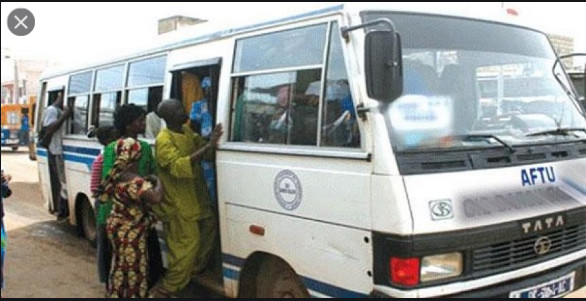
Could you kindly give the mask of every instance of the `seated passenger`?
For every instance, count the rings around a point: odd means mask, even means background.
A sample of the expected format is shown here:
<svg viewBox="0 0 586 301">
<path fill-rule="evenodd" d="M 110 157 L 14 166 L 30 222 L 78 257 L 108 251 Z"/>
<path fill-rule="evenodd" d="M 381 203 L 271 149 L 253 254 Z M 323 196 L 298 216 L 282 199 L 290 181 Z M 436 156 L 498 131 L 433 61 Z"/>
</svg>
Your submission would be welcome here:
<svg viewBox="0 0 586 301">
<path fill-rule="evenodd" d="M 281 86 L 277 92 L 277 99 L 276 108 L 272 115 L 271 121 L 269 127 L 269 143 L 286 144 L 287 142 L 287 136 L 293 125 L 292 114 L 292 109 L 290 104 L 291 92 L 290 86 Z"/>
</svg>

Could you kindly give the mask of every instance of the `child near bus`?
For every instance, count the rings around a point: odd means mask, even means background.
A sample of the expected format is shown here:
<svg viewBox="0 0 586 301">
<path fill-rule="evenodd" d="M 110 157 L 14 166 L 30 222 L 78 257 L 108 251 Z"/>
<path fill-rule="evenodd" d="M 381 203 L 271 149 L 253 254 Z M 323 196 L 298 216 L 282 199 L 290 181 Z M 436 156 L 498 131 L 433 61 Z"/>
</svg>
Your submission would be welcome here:
<svg viewBox="0 0 586 301">
<path fill-rule="evenodd" d="M 98 276 L 100 283 L 108 284 L 108 276 L 110 268 L 111 255 L 110 244 L 106 236 L 106 228 L 105 224 L 97 223 L 97 236 L 96 240 L 97 248 L 97 256 Z M 97 199 L 97 191 L 102 179 L 103 161 L 103 149 L 94 161 L 92 167 L 90 185 L 90 189 L 95 200 L 95 207 L 97 213 L 101 202 Z M 100 127 L 88 134 L 89 138 L 97 137 L 100 144 L 105 147 L 118 138 L 117 132 L 113 126 L 103 126 L 105 127 Z"/>
</svg>

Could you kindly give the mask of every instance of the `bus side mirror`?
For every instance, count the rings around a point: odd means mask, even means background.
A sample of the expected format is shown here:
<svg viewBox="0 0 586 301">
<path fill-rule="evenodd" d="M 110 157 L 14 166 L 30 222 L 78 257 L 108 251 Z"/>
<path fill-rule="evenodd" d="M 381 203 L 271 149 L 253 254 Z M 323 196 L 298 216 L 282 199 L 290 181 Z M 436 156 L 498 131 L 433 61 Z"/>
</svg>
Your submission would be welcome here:
<svg viewBox="0 0 586 301">
<path fill-rule="evenodd" d="M 398 98 L 403 93 L 403 83 L 402 60 L 400 37 L 396 32 L 392 31 L 372 31 L 367 33 L 365 43 L 365 65 L 367 92 L 369 97 L 385 103 L 389 103 Z"/>
</svg>

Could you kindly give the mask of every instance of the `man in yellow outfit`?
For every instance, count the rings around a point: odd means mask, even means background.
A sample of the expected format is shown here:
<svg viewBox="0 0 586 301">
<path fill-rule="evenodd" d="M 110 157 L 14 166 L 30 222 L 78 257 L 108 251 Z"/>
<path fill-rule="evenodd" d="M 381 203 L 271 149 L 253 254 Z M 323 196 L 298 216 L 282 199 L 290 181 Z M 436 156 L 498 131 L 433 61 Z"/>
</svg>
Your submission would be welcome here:
<svg viewBox="0 0 586 301">
<path fill-rule="evenodd" d="M 223 132 L 221 124 L 217 125 L 212 134 L 209 142 L 193 132 L 186 123 L 189 119 L 180 100 L 170 99 L 162 102 L 157 109 L 159 114 L 165 121 L 168 127 L 160 132 L 156 140 L 156 159 L 159 169 L 159 176 L 165 189 L 163 202 L 154 209 L 159 218 L 163 221 L 166 242 L 168 249 L 167 257 L 168 261 L 168 269 L 160 284 L 153 289 L 153 295 L 163 297 L 174 295 L 185 287 L 190 281 L 192 276 L 205 268 L 212 254 L 217 238 L 216 221 L 203 173 L 199 162 L 203 159 L 213 159 L 214 151 Z"/>
</svg>

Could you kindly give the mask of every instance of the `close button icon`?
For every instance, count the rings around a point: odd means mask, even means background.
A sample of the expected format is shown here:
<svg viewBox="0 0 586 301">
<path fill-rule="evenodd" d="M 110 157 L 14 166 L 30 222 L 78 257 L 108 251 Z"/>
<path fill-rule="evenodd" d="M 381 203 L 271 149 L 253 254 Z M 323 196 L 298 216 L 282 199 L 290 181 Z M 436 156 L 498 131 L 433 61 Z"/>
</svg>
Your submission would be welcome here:
<svg viewBox="0 0 586 301">
<path fill-rule="evenodd" d="M 19 8 L 14 10 L 9 14 L 7 22 L 8 27 L 10 31 L 14 34 L 18 36 L 25 36 L 29 34 L 34 29 L 35 25 L 35 19 L 33 15 L 29 10 L 23 8 Z"/>
</svg>

